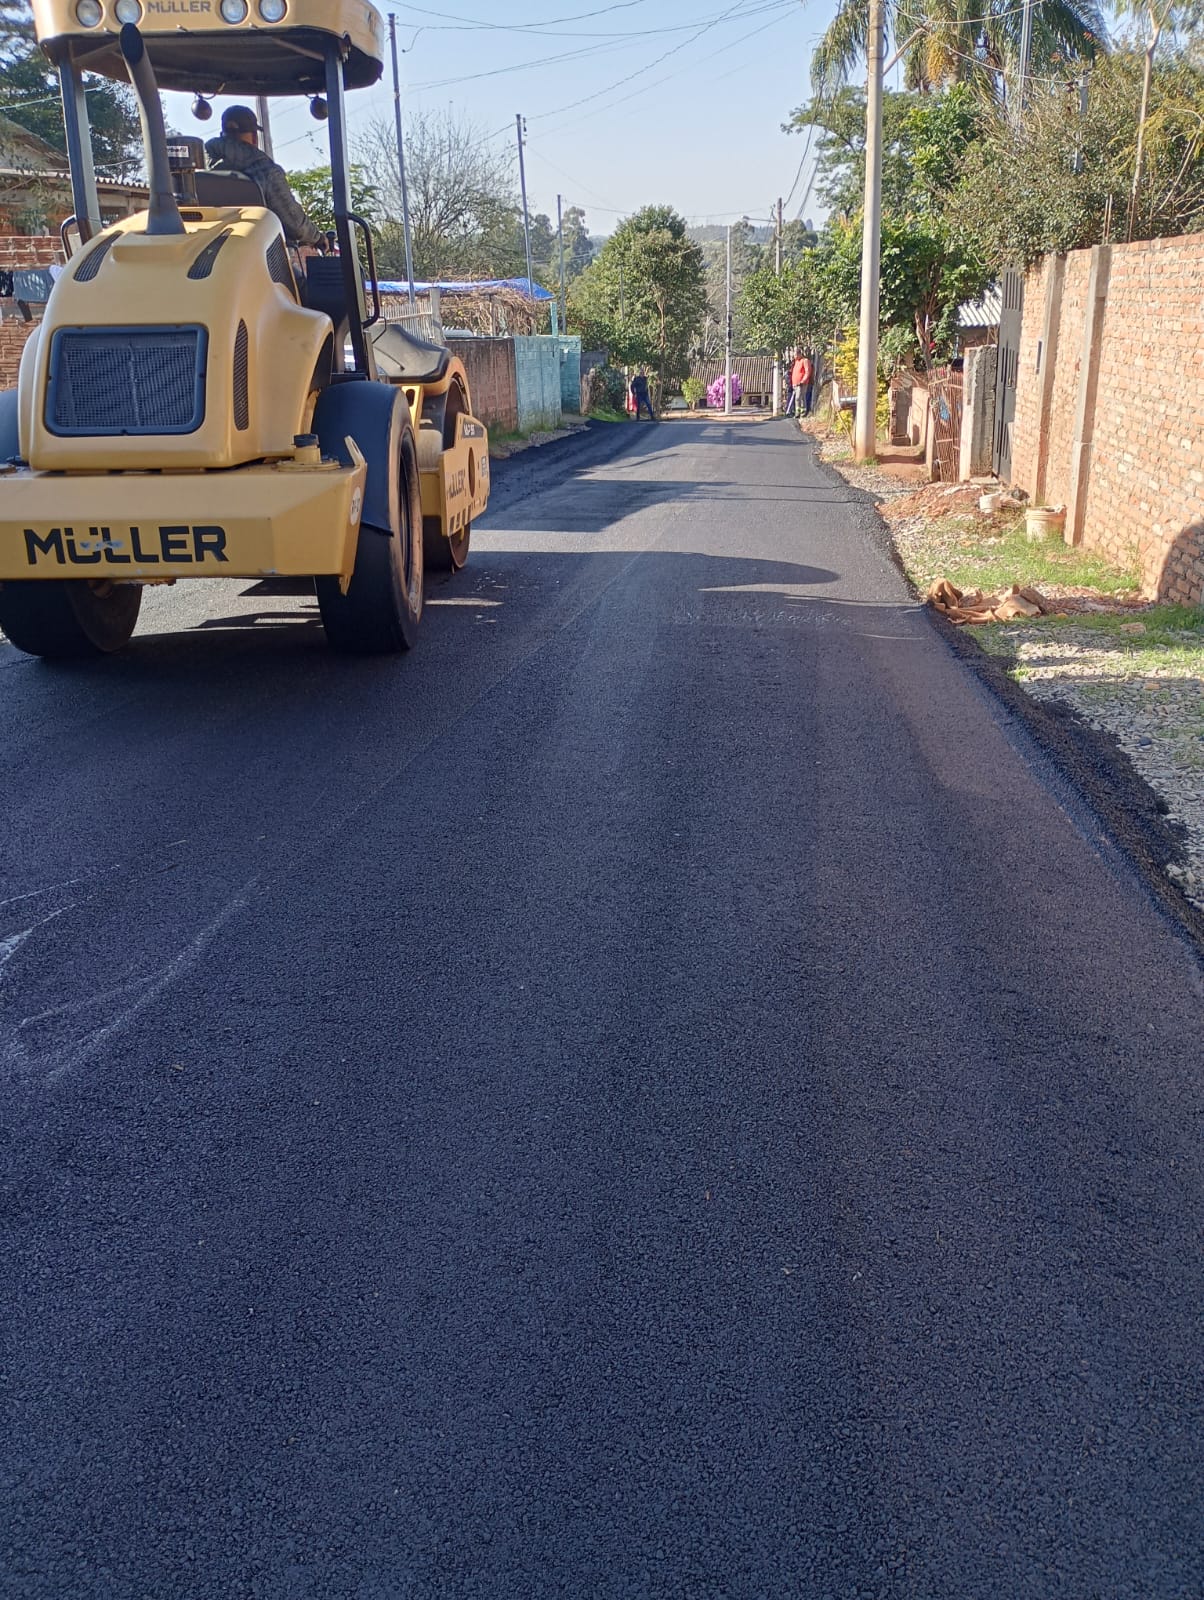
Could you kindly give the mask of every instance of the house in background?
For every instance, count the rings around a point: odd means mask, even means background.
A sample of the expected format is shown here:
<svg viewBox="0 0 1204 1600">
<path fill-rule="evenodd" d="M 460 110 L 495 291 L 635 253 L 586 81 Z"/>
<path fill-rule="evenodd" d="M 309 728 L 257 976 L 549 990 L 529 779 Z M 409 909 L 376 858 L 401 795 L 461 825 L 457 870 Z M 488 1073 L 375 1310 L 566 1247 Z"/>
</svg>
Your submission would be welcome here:
<svg viewBox="0 0 1204 1600">
<path fill-rule="evenodd" d="M 63 221 L 73 213 L 70 176 L 64 155 L 44 140 L 0 114 L 0 236 L 16 237 L 57 233 Z M 103 223 L 110 223 L 145 208 L 148 194 L 144 187 L 97 178 Z"/>
</svg>

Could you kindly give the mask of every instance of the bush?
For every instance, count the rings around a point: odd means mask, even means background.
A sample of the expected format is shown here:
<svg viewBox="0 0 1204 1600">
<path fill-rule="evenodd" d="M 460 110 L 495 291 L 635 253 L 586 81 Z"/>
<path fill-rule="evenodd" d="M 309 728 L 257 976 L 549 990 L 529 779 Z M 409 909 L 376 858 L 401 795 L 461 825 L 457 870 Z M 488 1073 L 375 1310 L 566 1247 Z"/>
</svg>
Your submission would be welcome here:
<svg viewBox="0 0 1204 1600">
<path fill-rule="evenodd" d="M 683 396 L 688 406 L 692 409 L 697 408 L 706 394 L 706 385 L 698 376 L 691 375 L 684 380 L 682 387 Z"/>
<path fill-rule="evenodd" d="M 610 366 L 604 365 L 592 369 L 587 379 L 587 413 L 602 410 L 613 412 L 624 412 L 626 405 L 627 383 L 622 372 Z"/>
<path fill-rule="evenodd" d="M 719 376 L 709 387 L 707 391 L 708 408 L 721 409 L 725 407 L 725 376 Z M 733 372 L 731 376 L 731 396 L 733 405 L 738 404 L 743 396 L 742 383 L 739 375 Z"/>
</svg>

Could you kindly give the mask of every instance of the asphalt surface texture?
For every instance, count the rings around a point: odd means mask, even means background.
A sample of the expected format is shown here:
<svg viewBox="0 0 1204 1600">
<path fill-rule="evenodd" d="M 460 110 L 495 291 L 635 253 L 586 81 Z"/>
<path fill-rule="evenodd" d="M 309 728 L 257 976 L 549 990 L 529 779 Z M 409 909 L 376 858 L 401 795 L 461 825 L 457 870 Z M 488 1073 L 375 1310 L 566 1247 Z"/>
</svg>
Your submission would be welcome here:
<svg viewBox="0 0 1204 1600">
<path fill-rule="evenodd" d="M 1200 1092 L 1204 1007 L 1198 963 L 1092 814 L 912 602 L 859 497 L 834 480 L 789 423 L 605 426 L 505 465 L 465 573 L 432 586 L 418 650 L 403 659 L 343 660 L 329 652 L 305 594 L 242 582 L 151 591 L 129 653 L 98 665 L 48 666 L 1 645 L 0 1060 L 3 1064 L 0 1213 L 0 1595 L 28 1600 L 340 1600 L 694 1597 L 698 1600 L 1186 1600 L 1202 1593 Z"/>
</svg>

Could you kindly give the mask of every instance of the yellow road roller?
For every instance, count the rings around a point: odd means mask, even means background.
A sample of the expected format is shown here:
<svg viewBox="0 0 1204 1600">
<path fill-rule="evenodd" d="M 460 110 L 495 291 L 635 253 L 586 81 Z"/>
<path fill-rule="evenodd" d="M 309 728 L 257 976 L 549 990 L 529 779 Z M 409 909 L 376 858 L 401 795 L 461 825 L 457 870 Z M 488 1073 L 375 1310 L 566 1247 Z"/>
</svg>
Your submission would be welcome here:
<svg viewBox="0 0 1204 1600">
<path fill-rule="evenodd" d="M 351 208 L 345 96 L 381 78 L 385 35 L 380 14 L 368 0 L 32 0 L 38 39 L 60 74 L 75 215 L 63 234 L 70 254 L 22 358 L 17 390 L 0 393 L 0 631 L 22 651 L 46 657 L 85 657 L 120 650 L 133 634 L 145 585 L 199 578 L 312 578 L 328 641 L 342 652 L 379 653 L 410 649 L 422 615 L 425 571 L 460 568 L 489 492 L 488 437 L 472 410 L 466 371 L 446 347 L 382 316 L 371 226 Z M 188 154 L 200 141 L 168 141 L 159 89 L 235 97 L 307 96 L 329 131 L 336 231 L 328 254 L 294 250 L 253 176 L 209 169 Z M 148 211 L 105 227 L 99 216 L 83 72 L 131 83 L 141 111 L 149 189 Z"/>
</svg>

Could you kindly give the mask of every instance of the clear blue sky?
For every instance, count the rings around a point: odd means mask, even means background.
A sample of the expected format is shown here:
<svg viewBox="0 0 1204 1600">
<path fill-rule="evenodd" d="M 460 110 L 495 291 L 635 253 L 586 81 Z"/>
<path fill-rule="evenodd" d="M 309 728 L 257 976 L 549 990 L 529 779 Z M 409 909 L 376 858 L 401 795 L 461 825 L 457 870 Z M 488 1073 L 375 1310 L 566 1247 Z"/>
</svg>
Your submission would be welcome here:
<svg viewBox="0 0 1204 1600">
<path fill-rule="evenodd" d="M 557 193 L 585 208 L 592 233 L 609 233 L 619 217 L 649 203 L 670 203 L 693 221 L 725 222 L 743 214 L 767 218 L 775 198 L 795 192 L 787 216 L 799 214 L 813 163 L 798 175 L 807 139 L 781 133 L 781 125 L 807 96 L 811 48 L 834 10 L 835 0 L 449 0 L 447 11 L 397 4 L 404 104 L 426 110 L 449 107 L 513 151 L 515 112 L 528 117 L 528 185 L 531 208 L 554 216 Z M 303 105 L 276 102 L 273 113 L 277 157 L 285 166 L 304 167 L 322 160 L 322 137 Z M 350 96 L 352 128 L 393 111 L 388 76 L 385 85 Z M 186 103 L 173 96 L 170 114 L 180 131 L 210 132 L 193 122 Z"/>
</svg>

